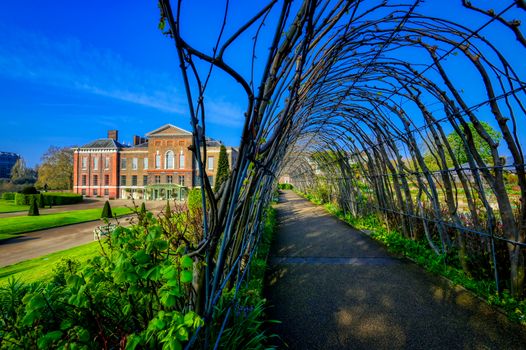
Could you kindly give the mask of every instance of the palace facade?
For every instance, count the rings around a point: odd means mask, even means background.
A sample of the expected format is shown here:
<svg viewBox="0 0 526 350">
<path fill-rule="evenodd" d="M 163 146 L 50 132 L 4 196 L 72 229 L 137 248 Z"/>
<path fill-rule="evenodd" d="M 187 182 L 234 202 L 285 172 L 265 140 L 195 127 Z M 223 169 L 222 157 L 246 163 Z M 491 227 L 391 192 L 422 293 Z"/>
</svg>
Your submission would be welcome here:
<svg viewBox="0 0 526 350">
<path fill-rule="evenodd" d="M 200 186 L 197 166 L 191 151 L 192 143 L 192 133 L 170 124 L 166 124 L 148 133 L 143 137 L 133 136 L 133 144 L 127 145 L 118 141 L 118 130 L 108 130 L 108 137 L 95 140 L 83 146 L 74 149 L 74 171 L 73 180 L 74 192 L 88 196 L 115 198 L 129 198 L 150 200 L 163 199 L 184 199 L 188 188 Z M 215 179 L 221 142 L 211 139 L 207 139 L 206 174 L 213 187 Z M 226 146 L 230 168 L 237 158 L 237 149 Z"/>
</svg>

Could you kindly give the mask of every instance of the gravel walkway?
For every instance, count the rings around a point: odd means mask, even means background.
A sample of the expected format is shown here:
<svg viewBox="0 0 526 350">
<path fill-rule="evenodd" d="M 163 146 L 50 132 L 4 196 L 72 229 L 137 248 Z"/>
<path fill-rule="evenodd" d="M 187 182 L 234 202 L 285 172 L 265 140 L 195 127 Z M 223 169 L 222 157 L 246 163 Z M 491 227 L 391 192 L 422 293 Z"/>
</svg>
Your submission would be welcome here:
<svg viewBox="0 0 526 350">
<path fill-rule="evenodd" d="M 526 349 L 526 328 L 509 322 L 503 315 L 461 288 L 452 286 L 440 277 L 431 275 L 412 263 L 390 256 L 383 247 L 362 233 L 354 229 L 288 190 L 280 199 L 278 206 L 279 231 L 271 252 L 271 269 L 268 274 L 267 295 L 271 307 L 270 318 L 283 321 L 274 329 L 290 349 Z"/>
</svg>

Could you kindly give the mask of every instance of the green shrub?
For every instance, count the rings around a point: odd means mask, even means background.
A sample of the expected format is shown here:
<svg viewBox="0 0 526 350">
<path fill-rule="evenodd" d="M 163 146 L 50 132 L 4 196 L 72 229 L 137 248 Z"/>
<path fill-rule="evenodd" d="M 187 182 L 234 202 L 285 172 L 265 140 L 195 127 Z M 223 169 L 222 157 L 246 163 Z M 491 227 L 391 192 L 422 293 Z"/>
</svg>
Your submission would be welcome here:
<svg viewBox="0 0 526 350">
<path fill-rule="evenodd" d="M 293 185 L 288 183 L 283 184 L 279 183 L 281 184 L 278 184 L 278 188 L 284 190 L 291 190 L 293 189 Z"/>
<path fill-rule="evenodd" d="M 15 205 L 27 205 L 26 199 L 26 195 L 25 195 L 21 193 L 16 193 L 14 199 Z"/>
<path fill-rule="evenodd" d="M 39 213 L 37 200 L 36 196 L 30 196 L 30 207 L 28 212 L 28 216 L 39 216 Z"/>
<path fill-rule="evenodd" d="M 188 193 L 188 197 L 187 202 L 189 211 L 192 212 L 199 209 L 202 209 L 202 200 L 201 189 L 197 188 L 193 188 L 195 189 L 191 189 Z"/>
<path fill-rule="evenodd" d="M 44 208 L 45 206 L 45 199 L 42 193 L 38 194 L 40 195 L 36 195 L 37 203 L 38 204 L 38 208 Z"/>
<path fill-rule="evenodd" d="M 14 200 L 15 198 L 16 193 L 12 192 L 4 192 L 2 195 L 2 199 L 7 200 Z"/>
<path fill-rule="evenodd" d="M 103 208 L 101 216 L 101 219 L 105 219 L 112 218 L 113 216 L 109 201 L 106 201 Z"/>
<path fill-rule="evenodd" d="M 43 194 L 46 198 L 48 202 L 47 203 L 51 203 L 55 205 L 63 205 L 74 204 L 82 202 L 83 198 L 82 194 L 70 193 L 51 192 L 47 192 Z M 49 202 L 50 200 L 53 202 Z"/>
<path fill-rule="evenodd" d="M 24 187 L 20 192 L 20 193 L 28 195 L 29 194 L 39 194 L 40 192 L 33 186 L 26 186 L 28 187 Z"/>
</svg>

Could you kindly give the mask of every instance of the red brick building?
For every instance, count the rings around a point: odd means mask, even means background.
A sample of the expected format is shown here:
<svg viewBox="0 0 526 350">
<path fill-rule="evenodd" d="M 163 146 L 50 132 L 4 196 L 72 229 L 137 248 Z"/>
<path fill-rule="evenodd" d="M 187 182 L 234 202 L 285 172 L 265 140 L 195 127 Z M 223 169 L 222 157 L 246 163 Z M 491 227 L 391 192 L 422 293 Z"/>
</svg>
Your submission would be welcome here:
<svg viewBox="0 0 526 350">
<path fill-rule="evenodd" d="M 170 124 L 167 124 L 146 134 L 146 137 L 134 136 L 133 145 L 126 145 L 118 141 L 118 130 L 109 130 L 107 138 L 98 139 L 74 150 L 74 177 L 73 182 L 74 192 L 88 196 L 96 196 L 112 198 L 131 198 L 152 200 L 173 198 L 180 199 L 185 196 L 187 189 L 198 186 L 197 167 L 189 148 L 192 144 L 192 133 Z M 206 173 L 213 185 L 217 169 L 219 151 L 221 143 L 215 140 L 209 139 L 207 145 Z M 236 161 L 237 151 L 234 147 L 226 147 L 230 165 Z"/>
</svg>

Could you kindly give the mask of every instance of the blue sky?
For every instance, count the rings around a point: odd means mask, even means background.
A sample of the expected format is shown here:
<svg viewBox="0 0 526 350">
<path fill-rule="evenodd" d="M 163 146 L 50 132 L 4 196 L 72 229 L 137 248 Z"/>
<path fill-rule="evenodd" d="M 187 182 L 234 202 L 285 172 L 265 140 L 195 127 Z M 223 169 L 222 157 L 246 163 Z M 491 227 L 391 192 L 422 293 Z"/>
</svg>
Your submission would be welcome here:
<svg viewBox="0 0 526 350">
<path fill-rule="evenodd" d="M 126 2 L 97 0 L 83 1 L 56 0 L 47 2 L 30 0 L 25 2 L 3 1 L 0 5 L 0 151 L 18 152 L 32 166 L 39 162 L 42 155 L 51 145 L 64 146 L 81 145 L 100 137 L 105 137 L 108 129 L 118 129 L 121 142 L 131 142 L 133 134 L 143 135 L 167 122 L 190 130 L 187 105 L 181 81 L 174 43 L 157 29 L 159 14 L 155 0 Z M 233 146 L 238 146 L 245 103 L 239 86 L 216 71 L 207 91 L 207 134 Z M 183 33 L 198 48 L 210 53 L 216 39 L 222 17 L 222 1 L 189 1 L 184 2 Z M 484 34 L 498 43 L 524 77 L 525 70 L 524 64 L 525 50 L 508 50 L 514 40 L 508 31 L 489 28 Z M 248 76 L 251 51 L 250 47 L 252 34 L 248 33 L 242 42 L 232 47 L 225 57 L 228 62 Z M 238 0 L 233 3 L 224 37 L 228 37 L 240 23 L 259 8 L 258 2 Z M 424 2 L 423 9 L 440 12 L 450 19 L 457 19 L 461 0 L 431 1 Z M 459 84 L 467 90 L 480 90 L 480 84 L 470 78 L 460 65 L 451 67 L 458 71 Z M 265 62 L 265 53 L 273 18 L 272 13 L 260 38 L 264 42 L 257 49 L 258 63 Z M 476 27 L 486 19 L 462 18 L 462 22 Z M 486 0 L 476 2 L 484 7 L 507 5 Z M 479 101 L 480 93 L 473 93 L 471 103 Z M 521 135 L 525 135 L 525 128 L 521 128 Z"/>
<path fill-rule="evenodd" d="M 155 1 L 122 2 L 94 1 L 62 1 L 1 2 L 0 7 L 0 111 L 1 129 L 0 150 L 16 152 L 22 155 L 30 166 L 35 165 L 50 145 L 62 146 L 81 145 L 99 137 L 105 137 L 107 129 L 118 129 L 121 142 L 131 142 L 133 134 L 142 135 L 166 123 L 171 123 L 189 130 L 190 126 L 173 41 L 163 35 L 157 28 L 159 13 Z M 243 121 L 243 103 L 237 104 L 231 94 L 236 94 L 236 87 L 226 89 L 220 84 L 211 87 L 208 95 L 209 121 L 207 134 L 230 145 L 237 145 Z M 205 37 L 206 27 L 191 33 L 195 37 Z"/>
</svg>

